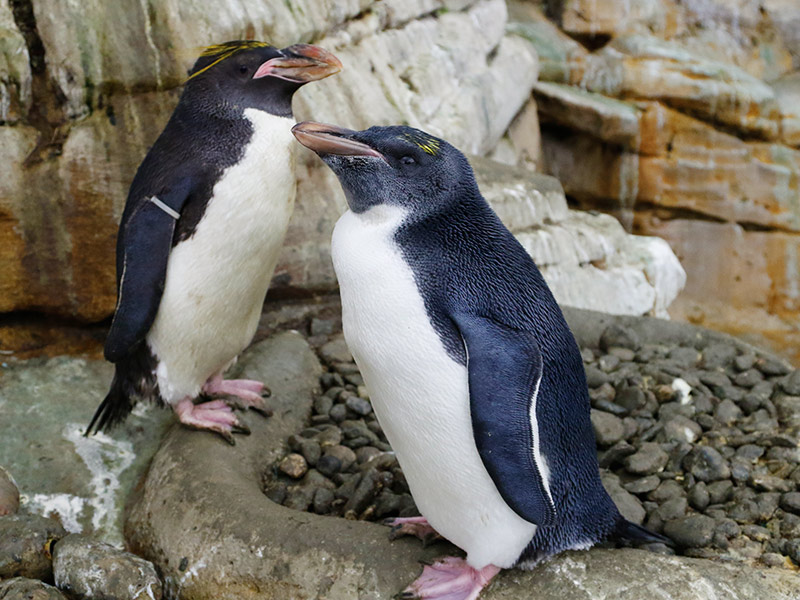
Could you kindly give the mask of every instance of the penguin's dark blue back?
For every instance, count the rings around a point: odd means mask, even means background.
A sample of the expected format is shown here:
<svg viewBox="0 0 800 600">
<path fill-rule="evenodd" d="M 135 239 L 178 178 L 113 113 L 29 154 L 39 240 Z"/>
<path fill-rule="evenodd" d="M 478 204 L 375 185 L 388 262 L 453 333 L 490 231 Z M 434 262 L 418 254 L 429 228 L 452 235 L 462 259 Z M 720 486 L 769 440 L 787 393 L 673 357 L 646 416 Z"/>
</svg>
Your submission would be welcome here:
<svg viewBox="0 0 800 600">
<path fill-rule="evenodd" d="M 464 345 L 456 327 L 448 315 L 454 310 L 468 310 L 482 314 L 513 329 L 534 332 L 542 357 L 542 375 L 536 407 L 539 430 L 548 432 L 541 437 L 541 449 L 550 469 L 550 490 L 556 507 L 557 519 L 553 525 L 539 528 L 522 559 L 536 559 L 585 542 L 587 546 L 612 536 L 622 518 L 600 482 L 587 386 L 580 352 L 557 303 L 533 261 L 480 195 L 475 187 L 465 185 L 458 202 L 450 204 L 441 211 L 424 215 L 420 220 L 411 219 L 397 231 L 396 239 L 413 271 L 431 320 L 449 354 L 462 364 L 466 363 Z M 531 483 L 519 479 L 516 484 L 523 488 Z"/>
</svg>

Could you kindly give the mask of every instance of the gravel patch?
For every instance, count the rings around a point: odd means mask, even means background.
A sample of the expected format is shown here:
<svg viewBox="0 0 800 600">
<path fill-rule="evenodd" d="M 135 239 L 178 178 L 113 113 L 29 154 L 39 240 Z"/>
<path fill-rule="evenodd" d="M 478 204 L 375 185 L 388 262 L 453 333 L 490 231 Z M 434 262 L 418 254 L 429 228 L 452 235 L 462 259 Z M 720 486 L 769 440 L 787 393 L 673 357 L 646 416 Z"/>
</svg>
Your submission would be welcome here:
<svg viewBox="0 0 800 600">
<path fill-rule="evenodd" d="M 800 370 L 794 371 L 778 360 L 760 356 L 734 342 L 689 345 L 661 344 L 616 323 L 603 331 L 598 348 L 582 348 L 603 482 L 625 516 L 673 539 L 678 554 L 787 567 L 800 564 Z M 402 472 L 380 428 L 355 364 L 346 358 L 340 333 L 321 336 L 321 356 L 329 370 L 320 378 L 321 390 L 307 427 L 289 438 L 285 456 L 265 470 L 264 492 L 275 501 L 301 510 L 353 519 L 377 520 L 418 514 Z M 325 323 L 315 324 L 317 331 L 332 331 Z M 669 552 L 665 547 L 652 547 L 654 551 Z"/>
</svg>

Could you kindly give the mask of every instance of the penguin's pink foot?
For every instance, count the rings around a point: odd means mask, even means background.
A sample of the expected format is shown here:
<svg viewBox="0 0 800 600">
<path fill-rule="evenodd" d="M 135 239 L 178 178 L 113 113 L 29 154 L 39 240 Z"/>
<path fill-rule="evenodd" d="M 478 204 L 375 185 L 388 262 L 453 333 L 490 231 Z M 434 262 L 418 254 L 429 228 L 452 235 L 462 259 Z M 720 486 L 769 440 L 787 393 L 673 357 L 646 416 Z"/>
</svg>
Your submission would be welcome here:
<svg viewBox="0 0 800 600">
<path fill-rule="evenodd" d="M 181 423 L 189 427 L 201 430 L 207 430 L 219 433 L 229 444 L 234 445 L 233 433 L 240 433 L 249 434 L 250 430 L 236 418 L 231 407 L 221 400 L 215 400 L 195 405 L 191 398 L 185 398 L 176 405 L 174 409 Z"/>
<path fill-rule="evenodd" d="M 420 517 L 392 518 L 384 520 L 382 524 L 392 527 L 388 539 L 393 540 L 406 535 L 412 535 L 422 540 L 424 546 L 439 539 L 443 539 L 441 535 L 432 528 L 425 517 L 419 516 Z"/>
<path fill-rule="evenodd" d="M 240 401 L 234 403 L 237 408 L 251 408 L 267 416 L 272 416 L 272 410 L 265 405 L 264 397 L 271 394 L 270 390 L 261 382 L 252 380 L 240 379 L 224 380 L 221 375 L 215 375 L 207 381 L 203 387 L 202 392 L 210 396 L 219 395 L 228 395 L 236 398 Z"/>
<path fill-rule="evenodd" d="M 469 566 L 465 559 L 454 557 L 445 557 L 425 566 L 420 577 L 400 594 L 402 599 L 457 600 L 476 600 L 483 589 L 501 569 L 493 565 L 489 565 L 479 570 Z"/>
</svg>

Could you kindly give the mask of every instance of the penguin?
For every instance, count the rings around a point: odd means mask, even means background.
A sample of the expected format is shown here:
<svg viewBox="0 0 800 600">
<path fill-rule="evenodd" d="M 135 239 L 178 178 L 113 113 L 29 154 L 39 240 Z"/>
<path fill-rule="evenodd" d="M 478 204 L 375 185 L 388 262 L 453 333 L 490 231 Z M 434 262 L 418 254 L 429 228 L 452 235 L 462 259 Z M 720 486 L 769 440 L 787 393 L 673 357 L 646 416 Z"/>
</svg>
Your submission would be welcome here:
<svg viewBox="0 0 800 600">
<path fill-rule="evenodd" d="M 331 255 L 340 287 L 344 336 L 363 376 L 380 423 L 400 463 L 422 517 L 394 520 L 393 525 L 425 538 L 434 531 L 466 552 L 466 558 L 446 557 L 424 568 L 421 576 L 404 591 L 404 597 L 472 600 L 502 568 L 529 567 L 564 550 L 588 548 L 605 540 L 669 542 L 623 518 L 601 484 L 585 374 L 579 348 L 537 266 L 482 197 L 466 157 L 447 142 L 410 127 L 396 126 L 354 131 L 306 121 L 292 129 L 298 141 L 318 154 L 340 179 L 349 207 L 334 226 Z"/>
<path fill-rule="evenodd" d="M 117 304 L 104 349 L 105 358 L 116 366 L 110 390 L 96 411 L 85 435 L 114 426 L 126 417 L 140 398 L 171 406 L 182 423 L 193 428 L 215 431 L 233 444 L 233 432 L 248 433 L 229 406 L 231 399 L 194 403 L 200 395 L 238 398 L 238 406 L 269 412 L 262 397 L 268 393 L 262 381 L 226 380 L 221 376 L 253 338 L 293 207 L 295 192 L 292 96 L 302 85 L 337 73 L 343 65 L 334 55 L 319 47 L 300 44 L 278 49 L 260 41 L 232 41 L 206 48 L 192 67 L 178 103 L 168 123 L 140 165 L 129 190 L 117 238 Z"/>
</svg>

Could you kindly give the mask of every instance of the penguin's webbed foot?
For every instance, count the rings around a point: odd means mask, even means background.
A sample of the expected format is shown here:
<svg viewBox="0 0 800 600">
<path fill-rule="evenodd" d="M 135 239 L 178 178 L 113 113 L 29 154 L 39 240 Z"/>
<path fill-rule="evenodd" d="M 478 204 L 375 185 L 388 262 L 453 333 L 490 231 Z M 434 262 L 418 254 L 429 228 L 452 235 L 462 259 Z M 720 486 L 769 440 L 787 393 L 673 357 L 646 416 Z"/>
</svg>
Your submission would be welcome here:
<svg viewBox="0 0 800 600">
<path fill-rule="evenodd" d="M 216 432 L 224 438 L 230 445 L 235 445 L 233 433 L 251 434 L 249 428 L 238 420 L 231 407 L 222 400 L 217 400 L 196 404 L 189 398 L 185 398 L 174 407 L 181 423 L 191 428 Z"/>
<path fill-rule="evenodd" d="M 383 524 L 390 527 L 389 539 L 393 541 L 405 535 L 411 535 L 420 539 L 423 543 L 423 547 L 436 541 L 444 538 L 434 530 L 425 517 L 422 516 L 418 517 L 403 517 L 384 519 Z"/>
<path fill-rule="evenodd" d="M 235 408 L 246 409 L 251 408 L 267 417 L 271 416 L 274 412 L 265 403 L 264 398 L 270 396 L 271 392 L 267 386 L 261 382 L 253 380 L 241 379 L 224 380 L 219 374 L 208 380 L 201 391 L 209 396 L 226 395 L 232 398 L 224 400 Z"/>
<path fill-rule="evenodd" d="M 470 566 L 464 558 L 446 557 L 437 560 L 433 564 L 425 566 L 421 575 L 401 593 L 400 598 L 405 599 L 450 600 L 476 600 L 481 592 L 501 569 L 493 565 L 489 565 L 481 569 L 476 569 Z"/>
</svg>

